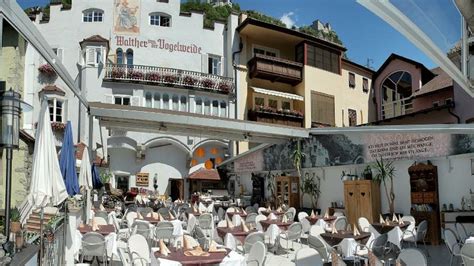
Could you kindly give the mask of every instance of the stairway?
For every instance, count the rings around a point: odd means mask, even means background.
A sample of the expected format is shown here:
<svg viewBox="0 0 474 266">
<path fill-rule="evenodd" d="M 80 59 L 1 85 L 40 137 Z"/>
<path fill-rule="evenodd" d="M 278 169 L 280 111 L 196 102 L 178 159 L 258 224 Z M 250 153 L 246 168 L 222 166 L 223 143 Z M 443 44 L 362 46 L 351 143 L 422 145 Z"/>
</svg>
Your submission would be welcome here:
<svg viewBox="0 0 474 266">
<path fill-rule="evenodd" d="M 26 227 L 25 227 L 28 232 L 40 232 L 41 224 L 41 212 L 39 211 L 34 211 L 30 216 L 28 219 L 26 223 Z M 44 230 L 50 220 L 55 216 L 56 212 L 46 212 L 46 207 L 45 210 L 43 217 L 43 230 Z"/>
</svg>

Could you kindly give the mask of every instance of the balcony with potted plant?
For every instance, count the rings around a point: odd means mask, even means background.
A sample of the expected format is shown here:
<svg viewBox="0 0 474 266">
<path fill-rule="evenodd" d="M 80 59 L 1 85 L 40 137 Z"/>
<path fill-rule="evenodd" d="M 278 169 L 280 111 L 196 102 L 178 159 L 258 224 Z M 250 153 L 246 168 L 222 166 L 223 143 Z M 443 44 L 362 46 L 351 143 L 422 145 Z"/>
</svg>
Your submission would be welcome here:
<svg viewBox="0 0 474 266">
<path fill-rule="evenodd" d="M 256 106 L 255 108 L 248 110 L 248 119 L 252 121 L 268 123 L 286 125 L 286 126 L 303 127 L 304 116 L 303 112 L 296 110 L 282 109 L 278 109 L 266 106 Z"/>
</svg>

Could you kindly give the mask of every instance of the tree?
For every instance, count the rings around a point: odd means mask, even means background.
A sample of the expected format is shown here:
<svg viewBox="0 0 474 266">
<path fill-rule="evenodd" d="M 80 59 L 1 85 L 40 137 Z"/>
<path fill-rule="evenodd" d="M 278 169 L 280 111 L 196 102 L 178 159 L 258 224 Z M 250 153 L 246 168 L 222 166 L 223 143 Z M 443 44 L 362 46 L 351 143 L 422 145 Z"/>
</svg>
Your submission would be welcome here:
<svg viewBox="0 0 474 266">
<path fill-rule="evenodd" d="M 395 168 L 392 161 L 385 161 L 381 158 L 376 160 L 375 169 L 377 173 L 374 178 L 374 180 L 377 180 L 383 182 L 384 187 L 387 198 L 389 205 L 390 213 L 394 214 L 394 202 L 395 198 L 394 189 L 394 184 L 393 180 L 395 172 Z M 390 192 L 387 186 L 387 182 L 390 182 Z"/>
</svg>

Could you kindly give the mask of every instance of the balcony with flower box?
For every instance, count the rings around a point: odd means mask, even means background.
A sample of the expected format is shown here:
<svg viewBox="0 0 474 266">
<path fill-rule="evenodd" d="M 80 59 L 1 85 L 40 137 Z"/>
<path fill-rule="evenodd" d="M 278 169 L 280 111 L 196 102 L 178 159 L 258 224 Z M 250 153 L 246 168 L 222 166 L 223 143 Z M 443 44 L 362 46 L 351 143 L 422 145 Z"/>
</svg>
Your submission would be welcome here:
<svg viewBox="0 0 474 266">
<path fill-rule="evenodd" d="M 138 65 L 114 64 L 108 64 L 106 67 L 105 81 L 131 82 L 144 83 L 152 85 L 160 85 L 174 87 L 180 87 L 224 94 L 234 94 L 234 85 L 233 78 L 224 77 L 210 74 L 192 71 L 170 68 L 150 66 Z"/>
<path fill-rule="evenodd" d="M 255 54 L 255 55 L 248 63 L 250 78 L 259 78 L 269 80 L 273 82 L 281 82 L 293 85 L 293 86 L 298 84 L 302 81 L 303 75 L 303 64 L 293 61 L 276 57 L 259 54 Z"/>
<path fill-rule="evenodd" d="M 287 126 L 300 127 L 304 127 L 304 115 L 302 112 L 295 110 L 280 109 L 276 109 L 269 107 L 261 106 L 257 106 L 256 108 L 248 110 L 248 120 L 252 121 L 284 125 Z"/>
</svg>

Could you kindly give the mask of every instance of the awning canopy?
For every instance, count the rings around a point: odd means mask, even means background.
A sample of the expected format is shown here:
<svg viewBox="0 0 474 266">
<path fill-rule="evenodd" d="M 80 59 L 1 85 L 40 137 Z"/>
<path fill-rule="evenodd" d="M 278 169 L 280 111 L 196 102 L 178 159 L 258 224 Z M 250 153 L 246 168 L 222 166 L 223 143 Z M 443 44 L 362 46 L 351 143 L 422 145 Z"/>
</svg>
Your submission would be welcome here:
<svg viewBox="0 0 474 266">
<path fill-rule="evenodd" d="M 202 168 L 190 174 L 188 177 L 189 180 L 201 180 L 216 181 L 220 181 L 220 177 L 218 171 L 215 169 L 208 169 Z"/>
<path fill-rule="evenodd" d="M 305 138 L 309 136 L 309 132 L 306 128 L 292 127 L 276 124 L 263 123 L 210 116 L 184 112 L 133 106 L 126 106 L 94 102 L 90 102 L 90 114 L 98 119 L 101 125 L 107 127 L 111 128 L 137 132 L 149 132 L 164 133 L 190 136 L 209 137 L 218 137 L 230 140 L 243 141 L 250 141 L 264 143 L 281 143 L 294 138 Z"/>
<path fill-rule="evenodd" d="M 272 90 L 255 87 L 252 87 L 253 90 L 257 93 L 259 93 L 267 95 L 275 96 L 289 99 L 301 101 L 304 101 L 304 97 L 296 94 L 288 93 Z"/>
</svg>

